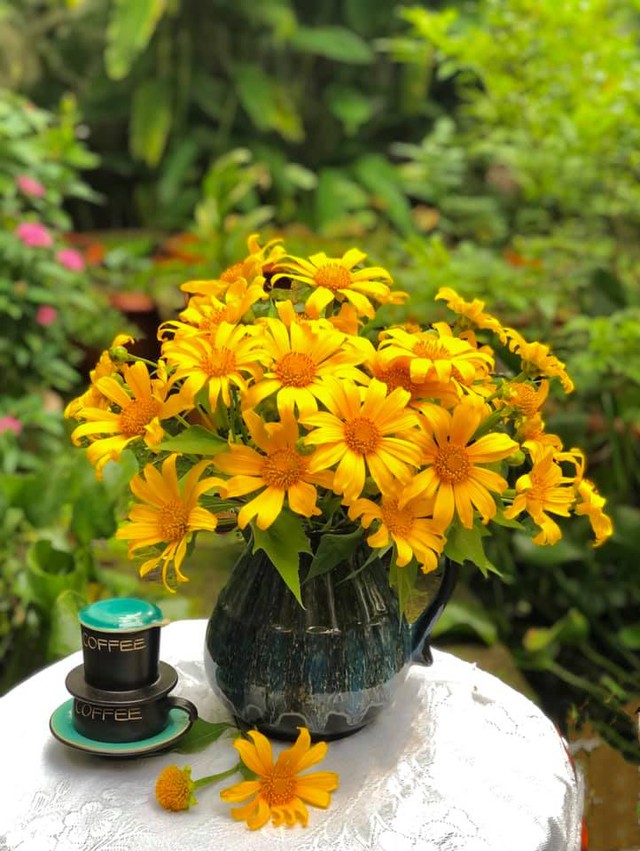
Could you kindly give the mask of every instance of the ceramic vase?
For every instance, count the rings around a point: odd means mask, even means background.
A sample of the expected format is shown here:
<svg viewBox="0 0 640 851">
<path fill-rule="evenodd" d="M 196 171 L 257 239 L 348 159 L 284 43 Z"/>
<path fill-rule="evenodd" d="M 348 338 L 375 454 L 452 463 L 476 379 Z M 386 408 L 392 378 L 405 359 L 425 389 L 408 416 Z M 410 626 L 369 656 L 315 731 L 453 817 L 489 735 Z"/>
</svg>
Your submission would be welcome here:
<svg viewBox="0 0 640 851">
<path fill-rule="evenodd" d="M 427 608 L 411 626 L 400 611 L 396 592 L 389 586 L 388 569 L 378 558 L 363 566 L 370 552 L 363 547 L 352 559 L 302 584 L 302 607 L 296 600 L 263 550 L 252 553 L 250 545 L 239 559 L 209 618 L 205 643 L 205 667 L 210 683 L 243 727 L 255 727 L 275 738 L 294 739 L 300 726 L 306 726 L 314 738 L 330 740 L 354 733 L 373 720 L 392 700 L 412 661 L 430 664 L 429 635 L 455 587 L 458 567 L 444 559 L 440 588 Z M 311 557 L 300 554 L 300 575 L 304 579 Z"/>
</svg>

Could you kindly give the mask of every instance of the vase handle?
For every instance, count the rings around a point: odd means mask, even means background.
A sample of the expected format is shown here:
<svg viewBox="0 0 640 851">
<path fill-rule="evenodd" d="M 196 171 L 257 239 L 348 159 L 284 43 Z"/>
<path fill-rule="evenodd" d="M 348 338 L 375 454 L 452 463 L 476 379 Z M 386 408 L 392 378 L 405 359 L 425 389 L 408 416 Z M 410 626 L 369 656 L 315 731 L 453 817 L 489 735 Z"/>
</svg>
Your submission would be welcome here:
<svg viewBox="0 0 640 851">
<path fill-rule="evenodd" d="M 425 665 L 431 665 L 433 661 L 429 641 L 433 628 L 443 612 L 455 588 L 459 572 L 459 568 L 456 563 L 445 557 L 443 575 L 440 585 L 434 598 L 413 624 L 411 628 L 411 658 L 412 662 Z"/>
</svg>

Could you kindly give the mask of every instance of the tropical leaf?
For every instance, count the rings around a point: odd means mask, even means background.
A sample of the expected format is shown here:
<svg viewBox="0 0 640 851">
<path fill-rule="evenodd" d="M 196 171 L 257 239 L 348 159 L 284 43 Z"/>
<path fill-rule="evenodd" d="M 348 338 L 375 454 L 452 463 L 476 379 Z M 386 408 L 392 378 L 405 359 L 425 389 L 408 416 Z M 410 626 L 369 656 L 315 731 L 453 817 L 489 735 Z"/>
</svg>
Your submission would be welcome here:
<svg viewBox="0 0 640 851">
<path fill-rule="evenodd" d="M 374 58 L 374 53 L 371 47 L 359 36 L 354 32 L 338 26 L 326 26 L 313 28 L 299 27 L 290 41 L 290 45 L 301 52 L 313 54 L 337 61 L 353 64 L 370 64 Z"/>
<path fill-rule="evenodd" d="M 166 0 L 115 0 L 111 5 L 110 19 L 107 29 L 107 44 L 105 52 L 105 63 L 108 76 L 114 80 L 123 79 L 128 75 L 135 60 L 148 44 L 166 7 Z"/>
<path fill-rule="evenodd" d="M 227 441 L 215 433 L 200 426 L 195 425 L 187 428 L 177 435 L 168 438 L 158 445 L 158 449 L 171 452 L 178 452 L 182 454 L 192 454 L 208 456 L 214 456 L 228 447 Z"/>
<path fill-rule="evenodd" d="M 304 581 L 306 582 L 315 577 L 325 574 L 341 563 L 348 561 L 354 554 L 363 536 L 363 530 L 359 529 L 349 534 L 324 534 L 312 561 L 309 572 Z"/>
<path fill-rule="evenodd" d="M 172 102 L 170 86 L 166 81 L 150 79 L 143 82 L 134 92 L 129 131 L 129 143 L 131 154 L 142 160 L 150 167 L 158 166 L 165 149 L 172 121 Z"/>
<path fill-rule="evenodd" d="M 477 566 L 486 578 L 491 572 L 501 576 L 500 571 L 492 563 L 485 554 L 482 538 L 489 534 L 484 527 L 475 526 L 471 529 L 467 529 L 456 523 L 447 533 L 447 542 L 444 552 L 451 560 L 459 564 L 469 561 Z"/>
<path fill-rule="evenodd" d="M 229 722 L 209 722 L 202 718 L 198 718 L 187 733 L 175 746 L 173 750 L 184 754 L 193 753 L 201 750 L 219 739 L 226 731 L 235 729 L 235 725 Z"/>
<path fill-rule="evenodd" d="M 302 607 L 299 571 L 299 558 L 301 553 L 312 554 L 308 538 L 304 532 L 300 518 L 283 509 L 272 526 L 265 530 L 260 530 L 252 523 L 254 544 L 253 552 L 262 549 L 266 554 Z"/>
</svg>

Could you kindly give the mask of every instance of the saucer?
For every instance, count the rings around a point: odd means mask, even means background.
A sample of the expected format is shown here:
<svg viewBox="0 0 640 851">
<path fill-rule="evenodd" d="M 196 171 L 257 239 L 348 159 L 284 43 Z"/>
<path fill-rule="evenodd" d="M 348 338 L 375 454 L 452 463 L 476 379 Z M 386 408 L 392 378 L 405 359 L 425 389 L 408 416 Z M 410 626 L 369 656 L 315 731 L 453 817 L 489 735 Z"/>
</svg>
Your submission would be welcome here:
<svg viewBox="0 0 640 851">
<path fill-rule="evenodd" d="M 103 742 L 85 737 L 76 730 L 72 722 L 73 698 L 58 706 L 51 716 L 49 724 L 51 732 L 58 741 L 72 748 L 92 754 L 109 757 L 130 757 L 148 754 L 168 748 L 190 729 L 193 722 L 188 712 L 178 707 L 172 708 L 169 712 L 169 722 L 161 732 L 153 736 L 139 741 L 122 743 Z"/>
</svg>

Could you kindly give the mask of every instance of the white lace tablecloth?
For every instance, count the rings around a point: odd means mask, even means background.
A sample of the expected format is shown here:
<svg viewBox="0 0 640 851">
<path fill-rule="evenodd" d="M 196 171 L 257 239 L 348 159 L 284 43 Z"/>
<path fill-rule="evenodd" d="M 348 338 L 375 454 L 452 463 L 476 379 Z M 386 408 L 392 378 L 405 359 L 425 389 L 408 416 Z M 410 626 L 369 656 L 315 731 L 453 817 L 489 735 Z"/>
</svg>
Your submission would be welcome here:
<svg viewBox="0 0 640 851">
<path fill-rule="evenodd" d="M 433 667 L 414 666 L 394 703 L 373 724 L 351 737 L 332 743 L 320 768 L 339 772 L 340 784 L 327 811 L 310 808 L 309 827 L 275 828 L 269 825 L 256 833 L 232 819 L 218 792 L 237 778 L 198 791 L 199 804 L 188 812 L 166 813 L 154 800 L 156 774 L 167 764 L 192 765 L 194 779 L 234 765 L 236 754 L 229 739 L 221 739 L 204 750 L 187 756 L 170 752 L 135 760 L 110 760 L 74 751 L 53 739 L 48 728 L 49 714 L 69 696 L 63 683 L 67 672 L 82 661 L 79 652 L 45 669 L 0 698 L 1 789 L 0 798 L 0 851 L 276 851 L 374 851 L 577 851 L 579 847 L 582 789 L 553 725 L 531 702 L 489 674 L 448 654 L 435 650 Z M 179 621 L 162 631 L 161 658 L 177 668 L 181 677 L 174 693 L 191 698 L 207 720 L 225 720 L 226 714 L 206 683 L 201 659 L 206 621 Z"/>
</svg>

